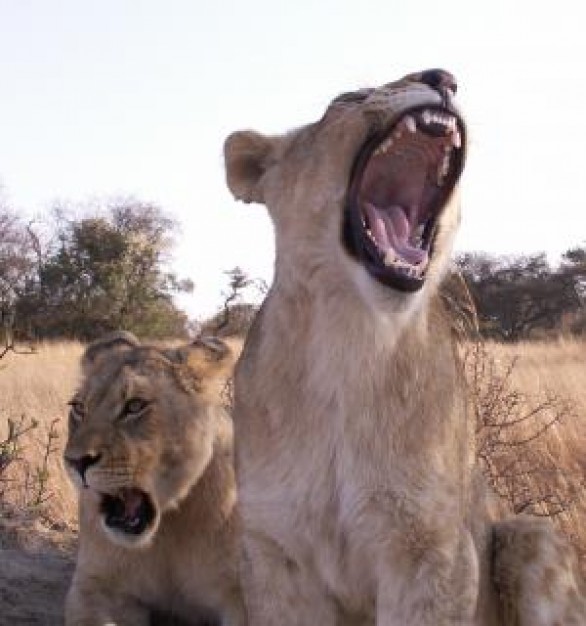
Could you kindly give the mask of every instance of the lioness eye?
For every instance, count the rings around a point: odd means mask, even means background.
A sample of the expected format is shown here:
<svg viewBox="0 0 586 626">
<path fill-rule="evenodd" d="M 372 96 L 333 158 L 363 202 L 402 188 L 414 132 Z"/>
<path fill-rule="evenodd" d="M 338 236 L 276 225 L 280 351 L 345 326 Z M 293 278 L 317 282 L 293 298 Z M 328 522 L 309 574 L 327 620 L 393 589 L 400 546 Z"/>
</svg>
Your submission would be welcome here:
<svg viewBox="0 0 586 626">
<path fill-rule="evenodd" d="M 123 411 L 123 415 L 131 416 L 140 414 L 148 405 L 148 401 L 138 398 L 134 398 L 127 401 L 124 407 Z"/>
<path fill-rule="evenodd" d="M 85 408 L 82 402 L 75 400 L 73 400 L 68 403 L 71 407 L 70 412 L 70 417 L 76 421 L 81 421 L 85 416 Z"/>
</svg>

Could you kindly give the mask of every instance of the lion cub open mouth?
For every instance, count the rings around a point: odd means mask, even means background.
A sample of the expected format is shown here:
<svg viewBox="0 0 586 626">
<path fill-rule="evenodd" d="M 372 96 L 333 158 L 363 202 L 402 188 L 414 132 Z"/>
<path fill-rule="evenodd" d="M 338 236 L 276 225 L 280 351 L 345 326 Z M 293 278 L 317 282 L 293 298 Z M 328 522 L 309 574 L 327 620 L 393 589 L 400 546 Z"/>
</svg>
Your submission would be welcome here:
<svg viewBox="0 0 586 626">
<path fill-rule="evenodd" d="M 417 291 L 425 282 L 426 269 L 433 254 L 433 245 L 438 219 L 462 172 L 464 160 L 465 130 L 461 118 L 449 108 L 427 106 L 407 110 L 390 127 L 369 138 L 356 157 L 349 184 L 343 234 L 344 242 L 350 253 L 358 259 L 372 276 L 384 284 L 403 291 Z"/>
<path fill-rule="evenodd" d="M 141 535 L 154 524 L 156 517 L 156 508 L 151 498 L 147 493 L 135 488 L 124 488 L 115 495 L 107 494 L 102 494 L 100 509 L 105 525 L 115 531 L 131 535 Z"/>
</svg>

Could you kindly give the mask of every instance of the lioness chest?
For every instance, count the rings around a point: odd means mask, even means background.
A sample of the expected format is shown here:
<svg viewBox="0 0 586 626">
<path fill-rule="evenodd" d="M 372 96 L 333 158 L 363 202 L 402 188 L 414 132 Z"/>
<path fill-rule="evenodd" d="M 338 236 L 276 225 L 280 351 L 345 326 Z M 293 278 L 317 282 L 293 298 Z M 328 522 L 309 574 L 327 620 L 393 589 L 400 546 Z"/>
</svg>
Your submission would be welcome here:
<svg viewBox="0 0 586 626">
<path fill-rule="evenodd" d="M 264 535 L 283 550 L 283 555 L 312 576 L 348 610 L 361 615 L 372 615 L 376 593 L 376 566 L 381 539 L 396 543 L 396 553 L 399 560 L 410 525 L 433 528 L 439 511 L 450 512 L 458 477 L 448 453 L 442 454 L 442 438 L 447 449 L 453 442 L 444 424 L 422 430 L 418 425 L 423 409 L 409 385 L 388 389 L 393 368 L 372 367 L 372 354 L 349 354 L 346 363 L 324 353 L 322 360 L 290 345 L 286 360 L 273 359 L 269 369 L 264 359 L 267 350 L 252 350 L 243 360 L 236 376 L 236 435 L 240 501 L 245 527 Z M 453 402 L 453 393 L 440 396 L 438 409 L 448 412 Z M 434 439 L 435 455 L 425 456 L 425 449 L 429 440 Z M 303 365 L 313 358 L 310 372 Z M 335 377 L 326 375 L 334 367 Z M 404 406 L 409 396 L 410 409 Z"/>
</svg>

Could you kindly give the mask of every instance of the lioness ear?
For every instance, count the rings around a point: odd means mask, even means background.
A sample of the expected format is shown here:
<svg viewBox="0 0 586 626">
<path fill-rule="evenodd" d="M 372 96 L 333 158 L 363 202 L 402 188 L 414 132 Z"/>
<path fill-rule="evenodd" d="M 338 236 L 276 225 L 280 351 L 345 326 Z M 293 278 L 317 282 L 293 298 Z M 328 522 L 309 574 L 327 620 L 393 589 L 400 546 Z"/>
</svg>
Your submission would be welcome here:
<svg viewBox="0 0 586 626">
<path fill-rule="evenodd" d="M 190 345 L 179 349 L 180 360 L 184 362 L 195 376 L 203 390 L 212 387 L 217 387 L 218 382 L 223 385 L 232 375 L 234 366 L 240 352 L 240 346 L 235 342 L 227 340 L 225 341 L 215 337 L 200 337 Z"/>
<path fill-rule="evenodd" d="M 139 341 L 132 333 L 125 331 L 115 331 L 91 343 L 86 349 L 82 357 L 81 363 L 83 368 L 87 367 L 92 364 L 106 352 L 112 350 L 126 350 L 140 345 Z"/>
<path fill-rule="evenodd" d="M 263 195 L 260 183 L 263 174 L 274 159 L 275 139 L 260 134 L 253 131 L 239 131 L 230 135 L 225 141 L 224 149 L 227 183 L 230 190 L 235 197 L 247 203 L 254 202 L 263 203 Z"/>
</svg>

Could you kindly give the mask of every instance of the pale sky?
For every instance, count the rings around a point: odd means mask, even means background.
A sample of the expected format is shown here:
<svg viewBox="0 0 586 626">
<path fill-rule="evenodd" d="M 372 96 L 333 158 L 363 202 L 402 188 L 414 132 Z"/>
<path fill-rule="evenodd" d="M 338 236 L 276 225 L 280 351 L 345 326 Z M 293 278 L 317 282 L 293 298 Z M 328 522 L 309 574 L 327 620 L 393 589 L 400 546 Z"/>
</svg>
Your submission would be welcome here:
<svg viewBox="0 0 586 626">
<path fill-rule="evenodd" d="M 263 207 L 233 202 L 224 184 L 222 141 L 233 130 L 247 127 L 274 134 L 319 118 L 330 99 L 342 91 L 389 82 L 406 73 L 430 67 L 445 67 L 458 77 L 460 103 L 467 116 L 472 142 L 464 178 L 464 222 L 458 240 L 458 249 L 508 253 L 547 251 L 552 257 L 586 240 L 586 209 L 584 205 L 586 125 L 586 47 L 580 1 L 484 0 L 407 1 L 380 0 L 241 0 L 0 0 L 0 182 L 11 205 L 28 216 L 46 210 L 56 199 L 81 202 L 93 196 L 130 195 L 159 204 L 181 223 L 181 235 L 176 251 L 174 269 L 197 284 L 194 294 L 180 301 L 192 316 L 212 313 L 226 281 L 221 272 L 239 265 L 253 276 L 271 278 L 273 254 L 273 232 Z"/>
</svg>

